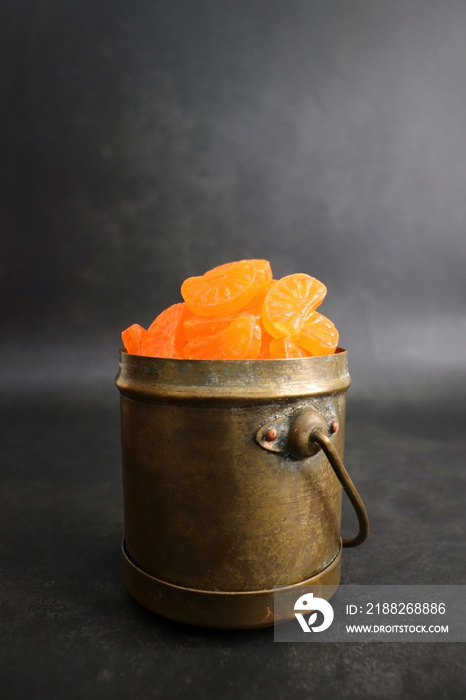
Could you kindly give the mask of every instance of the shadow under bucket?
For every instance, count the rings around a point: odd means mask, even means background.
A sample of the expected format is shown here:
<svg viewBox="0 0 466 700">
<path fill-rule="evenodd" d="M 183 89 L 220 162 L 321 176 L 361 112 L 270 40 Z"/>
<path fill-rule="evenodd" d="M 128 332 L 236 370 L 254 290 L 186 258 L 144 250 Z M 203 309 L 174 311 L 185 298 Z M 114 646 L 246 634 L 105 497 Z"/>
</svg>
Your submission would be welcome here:
<svg viewBox="0 0 466 700">
<path fill-rule="evenodd" d="M 325 592 L 336 590 L 340 580 L 341 547 L 359 545 L 369 534 L 366 510 L 343 465 L 346 393 L 350 384 L 346 350 L 340 349 L 333 355 L 294 359 L 237 361 L 174 360 L 131 355 L 120 351 L 120 368 L 116 381 L 121 397 L 121 411 L 125 537 L 122 544 L 126 588 L 137 601 L 154 612 L 176 621 L 216 628 L 239 629 L 273 625 L 274 585 L 297 590 L 304 585 L 325 586 Z M 349 541 L 340 539 L 342 485 L 358 515 L 359 533 Z"/>
</svg>

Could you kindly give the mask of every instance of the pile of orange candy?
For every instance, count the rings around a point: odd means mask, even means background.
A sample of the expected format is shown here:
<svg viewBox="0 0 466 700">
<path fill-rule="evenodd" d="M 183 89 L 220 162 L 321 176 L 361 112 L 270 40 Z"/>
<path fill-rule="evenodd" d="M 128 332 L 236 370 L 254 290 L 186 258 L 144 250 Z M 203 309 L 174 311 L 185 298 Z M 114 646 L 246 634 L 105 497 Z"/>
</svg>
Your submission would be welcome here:
<svg viewBox="0 0 466 700">
<path fill-rule="evenodd" d="M 338 331 L 330 320 L 316 311 L 326 295 L 326 287 L 318 280 L 304 273 L 291 274 L 275 281 L 269 261 L 253 258 L 224 264 L 207 271 L 204 275 L 187 278 L 181 286 L 182 302 L 173 304 L 158 315 L 147 330 L 136 323 L 123 331 L 122 338 L 126 351 L 131 354 L 168 358 L 212 360 L 216 359 L 239 360 L 292 358 L 335 353 L 338 342 Z"/>
</svg>

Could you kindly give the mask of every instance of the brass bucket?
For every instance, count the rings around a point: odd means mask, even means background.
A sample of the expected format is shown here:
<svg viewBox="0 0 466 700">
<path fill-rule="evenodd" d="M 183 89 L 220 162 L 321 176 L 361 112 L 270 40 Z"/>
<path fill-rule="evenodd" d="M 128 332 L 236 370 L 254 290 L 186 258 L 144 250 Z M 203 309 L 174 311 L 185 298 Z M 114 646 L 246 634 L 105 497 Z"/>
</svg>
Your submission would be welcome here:
<svg viewBox="0 0 466 700">
<path fill-rule="evenodd" d="M 120 368 L 116 381 L 121 397 L 121 410 L 125 535 L 122 546 L 126 588 L 141 605 L 170 619 L 201 626 L 235 629 L 273 625 L 274 585 L 299 594 L 299 586 L 314 584 L 335 591 L 340 579 L 341 547 L 359 545 L 369 533 L 366 510 L 342 463 L 344 445 L 346 392 L 350 384 L 346 351 L 340 348 L 334 355 L 297 359 L 241 361 L 160 359 L 120 353 Z M 351 540 L 340 540 L 342 485 L 354 506 L 359 520 L 359 533 Z"/>
</svg>

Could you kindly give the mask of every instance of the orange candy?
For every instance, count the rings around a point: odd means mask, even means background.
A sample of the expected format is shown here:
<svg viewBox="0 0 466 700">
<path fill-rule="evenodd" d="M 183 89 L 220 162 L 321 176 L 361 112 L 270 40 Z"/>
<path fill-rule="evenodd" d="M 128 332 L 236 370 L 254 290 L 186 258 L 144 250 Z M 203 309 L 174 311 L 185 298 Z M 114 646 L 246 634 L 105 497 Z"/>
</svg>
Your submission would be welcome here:
<svg viewBox="0 0 466 700">
<path fill-rule="evenodd" d="M 179 359 L 228 359 L 232 360 L 294 358 L 331 354 L 337 349 L 338 331 L 330 320 L 316 311 L 326 295 L 326 287 L 315 278 L 300 272 L 274 281 L 270 264 L 267 260 L 253 259 L 226 263 L 211 269 L 201 276 L 187 278 L 180 290 L 185 302 L 173 304 L 157 316 L 147 331 L 136 323 L 121 333 L 127 353 Z"/>
<path fill-rule="evenodd" d="M 185 340 L 188 341 L 207 336 L 212 335 L 226 328 L 235 318 L 233 314 L 225 316 L 208 317 L 202 316 L 198 316 L 193 314 L 183 322 L 183 329 Z"/>
<path fill-rule="evenodd" d="M 148 356 L 171 358 L 182 358 L 184 345 L 185 343 L 182 324 L 186 313 L 186 309 L 184 303 L 177 303 L 172 305 L 160 313 L 148 328 L 146 336 L 143 343 L 142 354 Z"/>
<path fill-rule="evenodd" d="M 296 341 L 299 345 L 307 350 L 313 355 L 325 355 L 334 353 L 338 344 L 339 336 L 338 332 L 331 320 L 314 311 L 308 318 L 306 323 L 296 337 Z"/>
<path fill-rule="evenodd" d="M 245 312 L 260 316 L 263 303 L 266 295 L 268 291 L 271 287 L 274 284 L 275 280 L 271 279 L 261 286 L 258 289 L 254 297 L 241 309 L 241 313 Z"/>
<path fill-rule="evenodd" d="M 296 344 L 308 351 L 313 355 L 324 355 L 334 353 L 338 343 L 338 331 L 330 320 L 314 311 L 326 296 L 326 287 L 318 280 L 303 273 L 296 273 L 282 278 L 272 285 L 265 297 L 262 309 L 262 319 L 265 327 L 270 334 L 276 338 L 280 338 L 290 336 Z"/>
<path fill-rule="evenodd" d="M 261 346 L 261 332 L 259 324 L 250 316 L 240 315 L 224 329 L 212 335 L 198 338 L 187 342 L 184 351 L 185 359 L 227 359 L 234 360 L 257 359 Z"/>
<path fill-rule="evenodd" d="M 291 336 L 287 336 L 279 339 L 272 339 L 269 344 L 269 352 L 272 359 L 307 357 L 311 356 L 311 353 L 299 346 Z"/>
<path fill-rule="evenodd" d="M 225 263 L 214 268 L 209 273 L 215 271 L 220 271 L 223 273 L 227 272 L 230 267 L 238 265 L 238 263 L 252 263 L 256 270 L 256 274 L 258 285 L 259 287 L 264 285 L 271 281 L 273 276 L 271 266 L 269 261 L 262 259 L 251 259 L 235 262 Z"/>
<path fill-rule="evenodd" d="M 128 353 L 133 354 L 142 354 L 143 341 L 147 332 L 145 329 L 138 324 L 134 324 L 123 331 L 121 335 L 124 346 Z"/>
<path fill-rule="evenodd" d="M 276 338 L 288 336 L 294 336 L 299 333 L 309 317 L 326 296 L 326 286 L 314 278 L 302 273 L 296 273 L 282 278 L 274 283 L 266 295 L 262 308 L 262 316 L 265 327 L 272 336 Z"/>
<path fill-rule="evenodd" d="M 181 289 L 182 296 L 189 309 L 197 315 L 210 317 L 230 314 L 240 310 L 244 306 L 254 297 L 259 287 L 255 264 L 251 261 L 244 260 L 220 266 L 207 272 L 202 276 L 189 278 L 183 282 Z"/>
</svg>

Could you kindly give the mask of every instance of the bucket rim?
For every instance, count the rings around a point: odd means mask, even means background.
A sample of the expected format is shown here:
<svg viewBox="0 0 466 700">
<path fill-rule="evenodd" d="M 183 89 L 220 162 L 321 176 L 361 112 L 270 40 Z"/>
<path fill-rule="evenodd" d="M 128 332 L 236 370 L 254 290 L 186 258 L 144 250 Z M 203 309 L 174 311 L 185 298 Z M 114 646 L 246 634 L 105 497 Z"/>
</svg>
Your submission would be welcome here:
<svg viewBox="0 0 466 700">
<path fill-rule="evenodd" d="M 311 361 L 316 361 L 325 357 L 332 357 L 344 354 L 348 355 L 348 349 L 338 346 L 333 353 L 326 355 L 319 355 L 306 357 L 286 358 L 262 358 L 243 360 L 213 359 L 199 359 L 169 358 L 128 353 L 124 347 L 119 347 L 119 357 L 126 356 L 133 358 L 138 358 L 147 360 L 162 361 L 168 361 L 176 363 L 186 363 L 187 365 L 194 364 L 206 363 L 210 364 L 215 363 L 219 363 L 223 364 L 228 363 L 238 364 L 255 363 L 274 363 Z M 141 360 L 135 359 L 136 363 Z"/>
<path fill-rule="evenodd" d="M 124 349 L 120 350 L 119 370 L 115 381 L 120 393 L 128 398 L 161 397 L 168 399 L 198 399 L 239 401 L 250 400 L 266 400 L 339 393 L 347 390 L 351 383 L 347 360 L 347 349 L 339 347 L 334 354 L 300 358 L 241 360 L 202 360 L 149 357 L 129 354 Z"/>
</svg>

